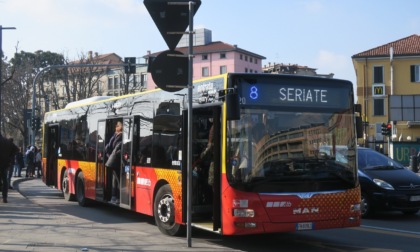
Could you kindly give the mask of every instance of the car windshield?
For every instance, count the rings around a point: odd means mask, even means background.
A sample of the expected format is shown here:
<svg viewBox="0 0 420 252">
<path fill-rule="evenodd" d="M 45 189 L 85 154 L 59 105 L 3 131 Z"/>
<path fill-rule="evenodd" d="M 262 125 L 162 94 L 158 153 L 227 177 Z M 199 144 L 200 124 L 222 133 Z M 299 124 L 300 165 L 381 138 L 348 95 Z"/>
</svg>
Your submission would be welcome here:
<svg viewBox="0 0 420 252">
<path fill-rule="evenodd" d="M 358 168 L 362 170 L 383 169 L 389 170 L 390 169 L 405 169 L 402 165 L 388 157 L 372 149 L 359 149 L 358 152 Z"/>
<path fill-rule="evenodd" d="M 305 191 L 336 190 L 351 188 L 357 183 L 357 175 L 355 155 L 355 137 L 352 133 L 352 113 L 277 111 L 250 109 L 245 109 L 241 115 L 241 119 L 230 123 L 228 130 L 228 157 L 227 172 L 230 185 L 249 190 L 261 192 L 274 191 L 272 192 L 291 191 L 301 192 Z M 324 150 L 328 148 L 328 154 Z"/>
</svg>

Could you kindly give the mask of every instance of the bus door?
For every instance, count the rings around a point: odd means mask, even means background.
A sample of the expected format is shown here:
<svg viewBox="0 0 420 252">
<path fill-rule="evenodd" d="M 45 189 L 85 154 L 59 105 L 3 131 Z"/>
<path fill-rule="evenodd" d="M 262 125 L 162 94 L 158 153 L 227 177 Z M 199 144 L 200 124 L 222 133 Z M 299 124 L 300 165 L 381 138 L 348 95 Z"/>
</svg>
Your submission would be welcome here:
<svg viewBox="0 0 420 252">
<path fill-rule="evenodd" d="M 131 209 L 131 206 L 134 206 L 135 193 L 134 180 L 134 174 L 133 157 L 134 159 L 133 153 L 136 153 L 134 149 L 137 145 L 137 141 L 139 134 L 139 127 L 140 123 L 139 117 L 129 117 L 123 118 L 123 137 L 121 151 L 121 156 L 120 183 L 119 182 L 120 190 L 120 206 L 124 208 Z"/>
<path fill-rule="evenodd" d="M 58 182 L 57 173 L 57 157 L 59 150 L 60 142 L 59 133 L 59 124 L 53 125 L 47 125 L 47 133 L 45 145 L 44 150 L 45 150 L 44 157 L 46 157 L 46 161 L 45 168 L 42 172 L 45 184 L 49 186 L 53 186 L 57 187 L 57 180 Z"/>
<path fill-rule="evenodd" d="M 104 162 L 105 158 L 104 157 L 104 153 L 106 133 L 106 122 L 107 121 L 103 120 L 102 121 L 98 121 L 97 129 L 96 146 L 96 177 L 95 182 L 96 200 L 101 201 L 107 200 L 106 199 L 105 195 L 106 181 L 106 171 Z"/>
<path fill-rule="evenodd" d="M 206 226 L 210 225 L 215 232 L 220 226 L 220 217 L 221 197 L 220 193 L 221 179 L 221 142 L 220 138 L 221 134 L 220 107 L 204 107 L 194 109 L 193 113 L 192 150 L 192 163 L 191 167 L 193 170 L 192 187 L 192 210 L 197 219 L 200 223 L 194 222 L 198 226 L 204 221 Z M 188 127 L 187 112 L 185 109 L 183 124 L 183 141 L 187 142 Z M 187 196 L 186 169 L 183 169 L 183 195 Z M 183 217 L 186 217 L 186 209 L 187 197 L 183 197 Z M 186 160 L 186 153 L 182 160 Z M 186 166 L 185 161 L 182 166 Z"/>
</svg>

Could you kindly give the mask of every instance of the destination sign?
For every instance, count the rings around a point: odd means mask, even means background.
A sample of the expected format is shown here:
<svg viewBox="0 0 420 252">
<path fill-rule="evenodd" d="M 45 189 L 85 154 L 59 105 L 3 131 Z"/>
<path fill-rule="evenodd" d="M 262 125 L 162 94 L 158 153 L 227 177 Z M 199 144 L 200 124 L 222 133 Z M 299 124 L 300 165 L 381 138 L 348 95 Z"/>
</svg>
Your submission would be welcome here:
<svg viewBox="0 0 420 252">
<path fill-rule="evenodd" d="M 239 86 L 241 91 L 241 104 L 246 105 L 279 106 L 298 107 L 328 108 L 343 109 L 349 108 L 352 101 L 352 83 L 340 80 L 331 80 L 325 81 L 309 78 L 306 82 L 302 78 L 295 82 L 291 77 L 287 80 L 280 78 L 270 78 L 266 79 L 262 78 L 261 80 L 254 79 L 254 81 L 249 82 L 244 79 Z"/>
</svg>

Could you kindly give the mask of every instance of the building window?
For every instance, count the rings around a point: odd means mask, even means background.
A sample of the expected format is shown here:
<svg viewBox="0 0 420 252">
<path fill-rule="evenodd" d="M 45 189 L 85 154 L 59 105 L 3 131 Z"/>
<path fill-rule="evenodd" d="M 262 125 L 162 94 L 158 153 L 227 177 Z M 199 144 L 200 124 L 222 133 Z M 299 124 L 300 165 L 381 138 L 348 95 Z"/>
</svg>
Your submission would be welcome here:
<svg viewBox="0 0 420 252">
<path fill-rule="evenodd" d="M 202 70 L 202 76 L 205 77 L 209 76 L 209 68 L 207 67 L 203 67 Z"/>
<path fill-rule="evenodd" d="M 258 61 L 255 57 L 254 62 L 256 64 L 258 64 Z"/>
<path fill-rule="evenodd" d="M 119 78 L 120 77 L 116 76 L 114 77 L 114 81 L 113 85 L 114 83 L 114 88 L 112 89 L 116 89 L 114 90 L 119 89 Z"/>
<path fill-rule="evenodd" d="M 108 90 L 112 90 L 113 88 L 113 78 L 111 77 L 109 78 L 108 79 Z"/>
<path fill-rule="evenodd" d="M 243 56 L 244 55 L 240 54 L 240 60 L 243 60 Z"/>
<path fill-rule="evenodd" d="M 220 57 L 221 59 L 225 59 L 226 57 L 226 53 L 220 53 Z"/>
<path fill-rule="evenodd" d="M 245 73 L 248 73 L 248 68 L 245 68 Z"/>
<path fill-rule="evenodd" d="M 220 66 L 220 74 L 221 74 L 227 73 L 227 66 L 223 65 L 225 66 Z"/>
<path fill-rule="evenodd" d="M 147 74 L 141 74 L 141 86 L 143 87 L 147 87 Z"/>
<path fill-rule="evenodd" d="M 411 65 L 410 68 L 411 82 L 420 82 L 420 65 Z"/>
<path fill-rule="evenodd" d="M 245 61 L 248 61 L 248 56 L 245 55 Z"/>
<path fill-rule="evenodd" d="M 373 71 L 373 83 L 384 83 L 383 78 L 384 80 L 383 75 L 383 66 L 374 66 Z"/>
<path fill-rule="evenodd" d="M 385 99 L 373 99 L 373 106 L 374 116 L 383 116 L 385 115 L 384 100 Z"/>
<path fill-rule="evenodd" d="M 208 54 L 203 54 L 202 56 L 202 60 L 208 60 Z"/>
<path fill-rule="evenodd" d="M 135 88 L 136 88 L 139 81 L 139 75 L 135 74 L 133 76 L 132 82 L 133 81 L 132 85 L 134 89 Z"/>
</svg>

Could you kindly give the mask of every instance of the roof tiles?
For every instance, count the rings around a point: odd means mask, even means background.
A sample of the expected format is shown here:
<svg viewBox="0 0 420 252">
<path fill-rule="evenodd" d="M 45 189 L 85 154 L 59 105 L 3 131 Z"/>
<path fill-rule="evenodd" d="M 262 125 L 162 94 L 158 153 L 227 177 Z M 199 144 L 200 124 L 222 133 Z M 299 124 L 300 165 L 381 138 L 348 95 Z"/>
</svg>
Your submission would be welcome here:
<svg viewBox="0 0 420 252">
<path fill-rule="evenodd" d="M 391 42 L 363 52 L 353 55 L 352 58 L 371 57 L 389 57 L 390 53 L 390 48 L 392 47 L 394 52 L 393 55 L 396 56 L 420 56 L 420 35 L 415 34 L 410 36 Z"/>
</svg>

